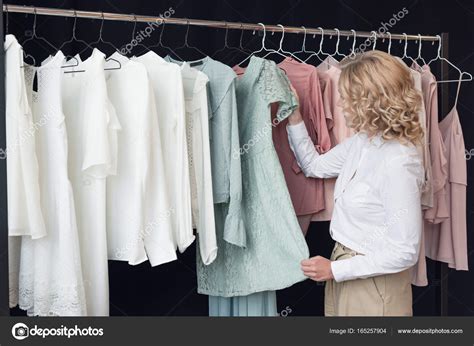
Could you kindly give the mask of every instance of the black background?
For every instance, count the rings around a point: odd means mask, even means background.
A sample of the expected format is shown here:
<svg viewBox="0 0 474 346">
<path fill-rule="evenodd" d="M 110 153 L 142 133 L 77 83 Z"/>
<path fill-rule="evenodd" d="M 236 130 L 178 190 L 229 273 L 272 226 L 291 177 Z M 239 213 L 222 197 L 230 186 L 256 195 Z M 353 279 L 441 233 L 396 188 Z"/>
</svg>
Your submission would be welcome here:
<svg viewBox="0 0 474 346">
<path fill-rule="evenodd" d="M 460 69 L 474 72 L 474 0 L 430 1 L 426 0 L 382 1 L 343 0 L 333 1 L 288 0 L 270 1 L 249 0 L 199 1 L 183 0 L 165 1 L 87 0 L 75 1 L 47 0 L 38 1 L 10 0 L 8 4 L 30 5 L 61 8 L 149 15 L 160 15 L 171 7 L 175 10 L 174 17 L 208 19 L 297 26 L 349 29 L 368 31 L 378 30 L 382 22 L 386 22 L 405 7 L 409 13 L 389 30 L 394 33 L 425 34 L 449 33 L 449 57 Z M 207 296 L 198 295 L 196 291 L 195 252 L 194 244 L 174 262 L 154 268 L 147 263 L 132 267 L 125 263 L 109 262 L 111 315 L 207 315 Z M 323 314 L 323 286 L 310 281 L 306 281 L 278 293 L 279 312 L 287 311 L 290 316 Z M 474 316 L 474 272 L 458 272 L 449 270 L 449 315 Z M 430 286 L 414 289 L 414 315 L 437 315 L 439 297 L 436 293 L 440 282 L 435 276 L 435 264 L 428 261 Z M 37 16 L 37 33 L 57 46 L 70 38 L 73 20 L 57 17 Z M 473 83 L 463 83 L 458 105 L 467 151 L 474 149 L 473 92 Z M 190 27 L 189 42 L 210 55 L 224 45 L 224 30 Z M 329 255 L 332 243 L 328 234 L 328 223 L 313 223 L 307 237 L 312 255 Z M 105 39 L 120 47 L 131 41 L 133 23 L 105 21 L 103 34 Z M 32 34 L 33 15 L 9 14 L 9 32 L 15 34 L 21 42 Z M 468 215 L 469 259 L 472 266 L 474 248 L 472 182 L 473 157 L 468 163 Z M 79 19 L 77 23 L 77 37 L 90 42 L 98 38 L 100 20 Z M 167 46 L 176 47 L 182 45 L 187 27 L 167 25 L 163 37 Z M 300 50 L 303 35 L 287 35 L 284 44 L 285 50 Z M 24 48 L 39 61 L 51 52 L 32 42 Z M 260 37 L 247 31 L 242 38 L 245 48 L 259 49 Z M 218 58 L 225 63 L 233 64 L 244 58 L 233 51 L 224 51 Z M 422 53 L 426 60 L 435 56 L 437 46 L 424 41 Z M 229 31 L 229 45 L 238 46 L 240 31 Z M 307 49 L 318 50 L 320 37 L 313 38 L 308 35 Z M 335 38 L 326 37 L 323 51 L 334 52 Z M 192 50 L 178 52 L 185 59 L 199 58 L 200 54 Z M 145 46 L 157 43 L 160 30 L 155 30 L 152 36 L 144 41 Z M 267 45 L 276 47 L 280 34 L 267 35 Z M 353 41 L 342 38 L 340 51 L 346 54 Z M 392 53 L 401 56 L 403 45 L 393 40 Z M 408 48 L 409 55 L 417 56 L 417 44 L 410 42 Z M 65 54 L 76 53 L 84 47 L 68 45 Z M 455 87 L 455 82 L 450 87 L 450 107 L 454 103 Z M 456 71 L 451 71 L 450 75 L 442 78 L 457 79 Z M 107 46 L 99 47 L 107 54 L 114 50 Z M 380 41 L 376 46 L 381 49 L 386 49 L 387 44 Z M 13 309 L 11 314 L 18 315 L 23 313 L 17 309 Z M 137 30 L 144 29 L 146 24 L 138 24 Z M 158 53 L 162 55 L 167 53 L 159 48 Z"/>
</svg>

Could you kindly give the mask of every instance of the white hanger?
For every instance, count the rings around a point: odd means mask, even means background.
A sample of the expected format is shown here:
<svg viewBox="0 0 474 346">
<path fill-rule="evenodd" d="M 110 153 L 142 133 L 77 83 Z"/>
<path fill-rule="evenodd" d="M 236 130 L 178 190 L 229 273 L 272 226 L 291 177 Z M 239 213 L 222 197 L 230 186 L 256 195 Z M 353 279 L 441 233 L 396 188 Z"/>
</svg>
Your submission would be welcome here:
<svg viewBox="0 0 474 346">
<path fill-rule="evenodd" d="M 389 36 L 389 41 L 388 50 L 388 54 L 391 54 L 392 36 L 390 32 L 387 32 L 387 33 Z"/>
<path fill-rule="evenodd" d="M 258 25 L 262 26 L 263 30 L 262 44 L 260 49 L 252 53 L 237 65 L 238 67 L 249 59 L 256 54 L 261 52 L 264 51 L 269 51 L 265 46 L 266 32 L 266 28 L 264 24 L 262 23 L 258 23 Z"/>
<path fill-rule="evenodd" d="M 371 31 L 371 33 L 374 39 L 374 43 L 372 49 L 373 50 L 375 50 L 377 42 L 377 32 L 375 31 Z"/>
<path fill-rule="evenodd" d="M 319 46 L 319 50 L 310 55 L 307 59 L 303 60 L 306 62 L 314 56 L 316 56 L 322 63 L 323 61 L 323 60 L 319 55 L 319 54 L 323 54 L 324 55 L 329 56 L 329 54 L 324 53 L 322 49 L 323 48 L 324 34 L 324 29 L 321 27 L 316 28 L 319 29 L 321 32 L 321 38 Z"/>
<path fill-rule="evenodd" d="M 422 43 L 421 36 L 422 35 L 418 34 L 418 41 L 419 45 L 418 50 L 418 55 L 415 60 L 420 60 L 422 61 L 424 65 L 426 65 L 426 61 L 424 59 L 421 55 L 422 47 Z"/>
<path fill-rule="evenodd" d="M 283 48 L 283 43 L 285 35 L 285 29 L 283 25 L 279 24 L 276 26 L 279 26 L 282 30 L 282 35 L 280 41 L 278 50 L 272 50 L 267 53 L 263 58 L 265 58 L 271 54 L 274 53 L 276 53 L 286 58 L 286 57 L 290 56 L 296 60 L 303 63 L 304 61 L 300 59 L 290 52 L 284 51 Z"/>
<path fill-rule="evenodd" d="M 302 26 L 302 27 L 304 31 L 304 36 L 302 45 L 302 49 L 300 51 L 294 52 L 294 54 L 303 53 L 314 54 L 317 52 L 313 51 L 307 51 L 306 48 L 306 44 L 307 30 L 305 26 Z"/>
<path fill-rule="evenodd" d="M 443 80 L 437 81 L 437 83 L 464 82 L 471 81 L 473 80 L 473 76 L 469 73 L 461 70 L 447 59 L 441 56 L 441 44 L 442 46 L 441 36 L 437 35 L 436 35 L 438 39 L 439 43 L 438 49 L 436 57 L 429 61 L 427 65 L 430 65 L 433 61 L 440 60 L 447 62 L 447 63 L 459 72 L 459 79 L 453 80 Z M 464 75 L 468 76 L 466 77 L 468 78 L 463 78 Z"/>
<path fill-rule="evenodd" d="M 347 56 L 343 54 L 342 55 L 339 51 L 340 37 L 340 30 L 336 28 L 333 29 L 337 32 L 337 37 L 336 48 L 335 52 L 331 55 L 333 58 L 336 54 L 344 58 Z"/>
<path fill-rule="evenodd" d="M 349 30 L 353 33 L 353 41 L 351 51 L 352 52 L 348 55 L 351 57 L 355 57 L 356 53 L 355 54 L 355 49 L 357 36 L 356 31 L 353 29 Z M 346 39 L 349 39 L 349 35 L 348 38 Z"/>
</svg>

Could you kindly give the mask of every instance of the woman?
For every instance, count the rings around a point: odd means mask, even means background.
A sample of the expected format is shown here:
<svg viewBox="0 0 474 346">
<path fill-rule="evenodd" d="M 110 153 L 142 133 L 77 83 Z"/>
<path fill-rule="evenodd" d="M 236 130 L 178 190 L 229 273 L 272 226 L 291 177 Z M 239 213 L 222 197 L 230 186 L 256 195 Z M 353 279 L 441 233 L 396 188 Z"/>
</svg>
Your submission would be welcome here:
<svg viewBox="0 0 474 346">
<path fill-rule="evenodd" d="M 325 316 L 412 316 L 411 268 L 418 260 L 422 223 L 420 198 L 424 175 L 420 152 L 423 133 L 417 111 L 422 106 L 421 96 L 415 88 L 410 72 L 403 62 L 381 51 L 371 51 L 342 60 L 339 88 L 347 125 L 355 130 L 356 134 L 336 146 L 324 155 L 318 155 L 309 137 L 300 113 L 296 110 L 289 118 L 288 132 L 290 144 L 300 167 L 307 177 L 323 178 L 337 177 L 334 196 L 335 204 L 329 233 L 336 243 L 330 259 L 318 256 L 302 261 L 302 269 L 305 275 L 316 281 L 326 281 L 325 300 Z"/>
</svg>

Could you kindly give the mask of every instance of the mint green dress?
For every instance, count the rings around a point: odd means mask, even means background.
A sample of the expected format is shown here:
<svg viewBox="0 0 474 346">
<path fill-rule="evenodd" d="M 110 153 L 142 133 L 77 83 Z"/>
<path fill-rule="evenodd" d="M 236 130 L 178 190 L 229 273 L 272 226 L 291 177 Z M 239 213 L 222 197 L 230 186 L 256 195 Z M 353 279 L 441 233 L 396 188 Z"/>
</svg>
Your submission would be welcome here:
<svg viewBox="0 0 474 346">
<path fill-rule="evenodd" d="M 241 159 L 242 190 L 241 215 L 245 231 L 245 241 L 241 247 L 224 240 L 224 234 L 217 234 L 218 242 L 218 252 L 216 260 L 207 266 L 198 260 L 198 292 L 210 295 L 210 315 L 255 316 L 263 316 L 276 315 L 276 295 L 274 291 L 288 287 L 306 278 L 300 268 L 300 262 L 309 257 L 309 252 L 297 220 L 277 154 L 274 148 L 272 138 L 272 126 L 279 126 L 278 122 L 288 117 L 297 106 L 297 101 L 291 91 L 289 81 L 274 62 L 253 56 L 243 76 L 236 81 L 236 88 L 240 149 L 234 148 L 232 157 Z M 271 106 L 274 102 L 279 104 L 275 119 L 271 119 Z M 218 219 L 220 215 L 216 215 L 216 224 L 220 223 Z M 223 229 L 216 229 L 218 233 Z"/>
</svg>

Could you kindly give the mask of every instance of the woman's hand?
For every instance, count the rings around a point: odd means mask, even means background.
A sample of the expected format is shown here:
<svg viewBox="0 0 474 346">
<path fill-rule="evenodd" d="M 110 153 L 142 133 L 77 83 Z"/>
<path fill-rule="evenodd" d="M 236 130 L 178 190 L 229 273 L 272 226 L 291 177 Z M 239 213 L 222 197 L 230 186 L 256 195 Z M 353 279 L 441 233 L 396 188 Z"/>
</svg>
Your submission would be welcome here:
<svg viewBox="0 0 474 346">
<path fill-rule="evenodd" d="M 320 256 L 316 256 L 309 259 L 303 260 L 301 263 L 301 267 L 305 275 L 309 278 L 315 281 L 326 281 L 330 280 L 334 278 L 331 267 L 331 261 L 328 259 Z"/>
<path fill-rule="evenodd" d="M 296 125 L 301 122 L 303 121 L 303 119 L 299 109 L 299 107 L 298 106 L 288 118 L 289 125 Z M 299 97 L 297 93 L 295 88 L 291 85 L 291 89 L 299 103 Z"/>
</svg>

